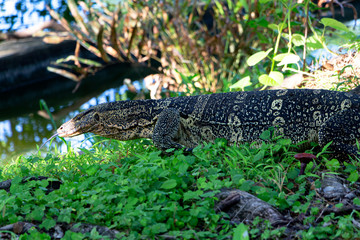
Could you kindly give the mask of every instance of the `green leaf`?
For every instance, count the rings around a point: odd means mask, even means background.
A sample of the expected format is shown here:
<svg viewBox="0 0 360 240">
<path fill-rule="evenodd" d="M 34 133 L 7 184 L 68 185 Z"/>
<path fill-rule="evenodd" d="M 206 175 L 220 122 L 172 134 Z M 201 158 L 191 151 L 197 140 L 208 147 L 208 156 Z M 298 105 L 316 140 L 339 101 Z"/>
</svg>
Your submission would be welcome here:
<svg viewBox="0 0 360 240">
<path fill-rule="evenodd" d="M 343 203 L 339 203 L 334 205 L 336 206 L 335 207 L 337 208 L 341 208 L 345 205 Z"/>
<path fill-rule="evenodd" d="M 239 89 L 244 90 L 245 87 L 250 86 L 251 86 L 250 76 L 247 76 L 241 79 L 237 82 L 229 87 L 231 89 Z"/>
<path fill-rule="evenodd" d="M 351 172 L 350 176 L 346 179 L 352 183 L 356 182 L 359 178 L 359 174 L 358 171 L 354 170 L 356 171 Z"/>
<path fill-rule="evenodd" d="M 85 236 L 81 233 L 71 232 L 73 231 L 68 230 L 67 232 L 66 230 L 64 237 L 61 239 L 66 240 L 81 240 L 85 238 Z"/>
<path fill-rule="evenodd" d="M 276 82 L 266 74 L 262 74 L 259 78 L 260 83 L 264 84 L 262 85 L 271 86 L 276 85 Z"/>
<path fill-rule="evenodd" d="M 92 239 L 100 239 L 101 237 L 101 236 L 97 231 L 96 227 L 93 227 L 93 228 L 90 233 L 91 240 Z"/>
<path fill-rule="evenodd" d="M 21 173 L 25 176 L 29 175 L 30 171 L 30 169 L 25 166 L 21 166 L 20 169 L 21 169 Z"/>
<path fill-rule="evenodd" d="M 166 225 L 167 224 L 161 223 L 157 223 L 151 226 L 151 231 L 153 234 L 157 234 L 162 233 L 167 231 L 168 229 Z"/>
<path fill-rule="evenodd" d="M 127 209 L 132 209 L 134 205 L 136 205 L 138 202 L 139 201 L 138 198 L 133 197 L 129 197 L 127 200 L 127 203 L 125 207 Z"/>
<path fill-rule="evenodd" d="M 351 32 L 349 32 L 338 34 L 335 35 L 338 36 L 346 40 L 351 41 L 356 41 L 357 35 L 353 32 L 349 31 Z"/>
<path fill-rule="evenodd" d="M 269 24 L 268 27 L 269 28 L 275 31 L 280 31 L 278 30 L 283 29 L 288 25 L 285 23 L 282 23 L 278 24 Z"/>
<path fill-rule="evenodd" d="M 269 76 L 277 82 L 278 85 L 279 83 L 279 85 L 283 82 L 284 78 L 283 74 L 281 72 L 275 71 L 271 71 L 273 72 L 270 72 Z"/>
<path fill-rule="evenodd" d="M 0 201 L 0 211 L 4 211 L 4 208 L 7 203 L 13 201 L 15 198 L 15 196 L 10 196 L 10 197 L 4 200 Z"/>
<path fill-rule="evenodd" d="M 71 219 L 71 209 L 69 208 L 65 208 L 67 209 L 62 209 L 60 212 L 60 214 L 57 221 L 60 222 L 70 223 Z"/>
<path fill-rule="evenodd" d="M 269 75 L 265 74 L 261 75 L 259 78 L 259 82 L 264 85 L 269 86 L 276 86 L 280 85 L 283 81 L 284 77 L 282 73 L 275 71 L 271 71 Z"/>
<path fill-rule="evenodd" d="M 189 192 L 185 192 L 184 195 L 184 201 L 186 201 L 190 199 L 200 199 L 200 195 L 204 192 L 200 191 L 187 191 Z"/>
<path fill-rule="evenodd" d="M 349 32 L 349 29 L 342 23 L 334 19 L 330 18 L 323 18 L 319 21 L 326 27 L 327 26 L 331 27 L 335 29 L 344 31 Z"/>
<path fill-rule="evenodd" d="M 248 228 L 245 224 L 241 223 L 234 229 L 234 231 L 233 240 L 248 240 L 250 239 L 249 236 Z"/>
<path fill-rule="evenodd" d="M 260 151 L 254 156 L 253 161 L 254 162 L 256 162 L 262 159 L 263 159 L 265 154 L 264 155 L 264 151 Z M 266 136 L 270 138 L 270 135 Z M 267 134 L 270 134 L 270 130 L 269 133 Z"/>
<path fill-rule="evenodd" d="M 48 234 L 44 233 L 40 233 L 35 227 L 33 227 L 27 231 L 28 232 L 23 235 L 21 235 L 19 239 L 23 240 L 24 239 L 35 239 L 46 240 L 50 240 L 51 238 Z"/>
<path fill-rule="evenodd" d="M 283 146 L 288 146 L 292 143 L 291 139 L 280 139 L 276 142 L 279 144 Z"/>
<path fill-rule="evenodd" d="M 305 42 L 305 39 L 303 35 L 299 34 L 293 34 L 292 37 L 292 43 L 296 46 L 303 46 Z"/>
<path fill-rule="evenodd" d="M 312 36 L 306 39 L 307 47 L 310 50 L 322 49 L 323 47 L 322 43 L 314 36 Z"/>
<path fill-rule="evenodd" d="M 166 189 L 172 189 L 176 187 L 177 185 L 177 183 L 175 179 L 170 179 L 166 181 L 161 185 L 161 188 Z"/>
<path fill-rule="evenodd" d="M 91 176 L 93 175 L 98 171 L 99 167 L 98 165 L 90 165 L 86 170 L 85 172 L 89 175 Z"/>
<path fill-rule="evenodd" d="M 273 30 L 278 30 L 278 25 L 276 24 L 269 24 L 268 27 L 269 28 Z"/>
<path fill-rule="evenodd" d="M 360 205 L 360 199 L 358 198 L 354 198 L 353 201 L 354 204 L 356 205 Z"/>
<path fill-rule="evenodd" d="M 331 171 L 335 171 L 340 168 L 340 164 L 338 160 L 337 159 L 333 159 L 330 161 L 326 162 L 326 164 L 325 164 L 327 168 Z"/>
<path fill-rule="evenodd" d="M 263 131 L 259 137 L 260 139 L 265 140 L 270 140 L 271 136 L 271 131 L 270 130 L 266 130 L 264 131 Z"/>
<path fill-rule="evenodd" d="M 52 219 L 46 219 L 42 222 L 43 223 L 39 225 L 40 228 L 44 228 L 44 229 L 48 230 L 56 225 L 56 221 Z"/>
<path fill-rule="evenodd" d="M 217 7 L 217 8 L 219 11 L 220 15 L 224 16 L 225 14 L 224 9 L 223 11 L 223 7 L 219 1 L 215 1 L 215 3 Z"/>
<path fill-rule="evenodd" d="M 189 167 L 189 165 L 185 163 L 184 163 L 180 165 L 179 168 L 179 173 L 181 174 L 185 174 L 187 170 Z"/>
<path fill-rule="evenodd" d="M 39 206 L 41 207 L 36 207 L 32 210 L 30 214 L 26 216 L 27 221 L 28 220 L 32 220 L 41 221 L 44 215 L 45 207 L 43 206 Z"/>
<path fill-rule="evenodd" d="M 288 53 L 280 53 L 282 54 L 277 54 L 273 59 L 274 61 L 278 61 L 279 62 L 283 60 L 283 58 L 284 58 L 288 55 L 290 54 Z"/>
<path fill-rule="evenodd" d="M 41 99 L 40 98 L 40 102 L 39 100 L 41 111 L 44 108 L 50 118 L 52 124 L 55 130 L 56 128 L 57 130 L 57 127 L 54 119 L 51 113 L 51 112 L 48 107 L 45 100 Z M 35 161 L 35 158 L 34 159 Z"/>
<path fill-rule="evenodd" d="M 247 63 L 249 66 L 253 66 L 255 65 L 266 57 L 267 57 L 269 53 L 274 49 L 272 48 L 269 49 L 269 50 L 265 52 L 266 51 L 261 51 L 256 53 L 252 55 L 247 59 Z"/>
</svg>

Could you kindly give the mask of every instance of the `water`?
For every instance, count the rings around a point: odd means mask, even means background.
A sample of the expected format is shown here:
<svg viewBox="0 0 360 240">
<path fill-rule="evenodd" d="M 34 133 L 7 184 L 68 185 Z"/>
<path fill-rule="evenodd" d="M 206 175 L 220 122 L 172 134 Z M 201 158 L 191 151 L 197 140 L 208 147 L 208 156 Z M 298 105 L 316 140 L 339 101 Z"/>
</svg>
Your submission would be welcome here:
<svg viewBox="0 0 360 240">
<path fill-rule="evenodd" d="M 5 163 L 13 160 L 22 155 L 27 156 L 36 153 L 41 145 L 56 132 L 56 128 L 52 124 L 50 120 L 42 117 L 37 113 L 32 113 L 22 116 L 9 118 L 0 122 L 0 163 Z M 55 120 L 56 127 L 59 127 L 62 123 L 67 121 L 73 117 L 81 111 L 98 104 L 108 102 L 127 99 L 130 94 L 126 85 L 123 86 L 109 89 L 97 96 L 91 98 L 80 106 L 79 108 Z M 81 147 L 91 147 L 91 141 L 88 140 L 85 135 L 81 135 L 71 138 L 66 138 L 66 141 L 71 143 L 71 145 L 74 149 Z M 56 145 L 61 152 L 65 153 L 67 149 L 66 145 L 59 138 L 55 138 L 52 142 L 46 143 L 40 152 L 46 152 L 52 149 Z M 141 81 L 134 81 L 133 84 L 138 91 L 142 90 Z M 50 110 L 54 108 L 49 106 Z"/>
</svg>

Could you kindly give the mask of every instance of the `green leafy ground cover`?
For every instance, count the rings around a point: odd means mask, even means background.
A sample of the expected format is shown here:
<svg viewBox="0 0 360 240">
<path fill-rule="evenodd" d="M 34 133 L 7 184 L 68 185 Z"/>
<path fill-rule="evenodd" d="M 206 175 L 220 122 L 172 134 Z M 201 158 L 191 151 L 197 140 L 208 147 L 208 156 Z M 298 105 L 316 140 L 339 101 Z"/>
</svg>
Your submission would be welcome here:
<svg viewBox="0 0 360 240">
<path fill-rule="evenodd" d="M 317 189 L 323 176 L 332 172 L 346 176 L 350 189 L 358 186 L 358 170 L 360 165 L 358 161 L 352 161 L 341 163 L 335 159 L 330 159 L 325 151 L 315 147 L 314 152 L 318 153 L 318 160 L 308 165 L 306 169 L 306 175 L 298 176 L 300 165 L 292 156 L 299 150 L 289 140 L 277 139 L 271 142 L 263 143 L 258 149 L 248 145 L 226 147 L 226 141 L 219 140 L 215 143 L 196 148 L 192 154 L 185 154 L 181 151 L 175 151 L 173 155 L 160 153 L 148 140 L 137 140 L 126 142 L 103 140 L 93 145 L 91 149 L 83 149 L 80 155 L 69 146 L 68 153 L 62 154 L 56 150 L 44 156 L 21 157 L 12 163 L 1 167 L 1 181 L 13 179 L 10 191 L 0 190 L 0 226 L 18 222 L 31 222 L 39 227 L 21 235 L 19 239 L 51 239 L 49 234 L 57 224 L 68 224 L 87 223 L 106 227 L 119 231 L 117 238 L 136 239 L 239 239 L 239 235 L 244 239 L 280 239 L 288 237 L 295 239 L 349 239 L 360 238 L 360 230 L 356 224 L 360 217 L 359 212 L 355 210 L 342 214 L 333 213 L 324 215 L 319 203 L 325 200 L 318 197 Z M 239 189 L 252 194 L 276 207 L 280 212 L 301 223 L 303 227 L 290 230 L 286 226 L 274 227 L 258 218 L 250 223 L 233 223 L 226 213 L 215 211 L 216 195 L 223 188 Z M 104 238 L 94 230 L 85 234 L 69 231 L 65 233 L 64 239 L 95 239 Z M 60 180 L 62 183 L 59 189 L 48 193 L 46 188 L 50 180 Z M 49 180 L 22 182 L 23 178 L 30 176 L 49 176 Z M 360 198 L 354 198 L 354 204 L 360 205 Z"/>
</svg>

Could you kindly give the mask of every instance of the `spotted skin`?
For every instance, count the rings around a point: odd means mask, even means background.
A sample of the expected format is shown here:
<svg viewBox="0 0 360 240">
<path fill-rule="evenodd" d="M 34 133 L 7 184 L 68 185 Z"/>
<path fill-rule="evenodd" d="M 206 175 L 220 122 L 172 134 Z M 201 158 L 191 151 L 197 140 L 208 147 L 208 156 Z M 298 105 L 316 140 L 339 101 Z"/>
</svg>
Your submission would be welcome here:
<svg viewBox="0 0 360 240">
<path fill-rule="evenodd" d="M 306 141 L 318 142 L 322 146 L 333 140 L 331 148 L 335 151 L 358 156 L 354 144 L 360 136 L 360 97 L 355 94 L 324 90 L 298 89 L 300 90 L 276 90 L 241 92 L 235 92 L 163 99 L 159 100 L 145 100 L 123 101 L 101 104 L 93 107 L 79 114 L 58 129 L 59 136 L 68 137 L 77 135 L 87 132 L 92 132 L 102 136 L 123 140 L 142 138 L 152 138 L 155 146 L 163 150 L 184 147 L 191 149 L 203 142 L 212 142 L 217 138 L 226 138 L 230 144 L 258 141 L 261 133 L 271 127 L 275 127 L 276 133 L 290 139 L 295 143 Z"/>
</svg>

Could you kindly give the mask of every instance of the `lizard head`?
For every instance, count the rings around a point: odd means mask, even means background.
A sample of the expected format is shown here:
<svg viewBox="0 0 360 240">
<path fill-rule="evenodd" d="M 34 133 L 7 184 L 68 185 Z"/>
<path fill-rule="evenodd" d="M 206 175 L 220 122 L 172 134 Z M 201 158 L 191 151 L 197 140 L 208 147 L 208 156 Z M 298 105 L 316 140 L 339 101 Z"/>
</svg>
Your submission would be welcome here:
<svg viewBox="0 0 360 240">
<path fill-rule="evenodd" d="M 104 104 L 100 104 L 82 112 L 58 128 L 57 132 L 59 137 L 71 137 L 90 132 L 101 136 L 118 139 L 119 140 L 127 140 L 142 137 L 146 137 L 151 133 L 152 125 L 154 125 L 152 118 L 149 114 L 149 108 L 140 100 L 135 101 L 127 101 L 113 102 Z"/>
<path fill-rule="evenodd" d="M 94 132 L 95 134 L 97 130 L 100 130 L 101 126 L 100 122 L 100 118 L 99 114 L 94 107 L 80 113 L 73 118 L 67 122 L 61 125 L 57 130 L 57 132 L 60 137 L 71 137 L 79 135 L 85 133 L 90 132 Z"/>
</svg>

